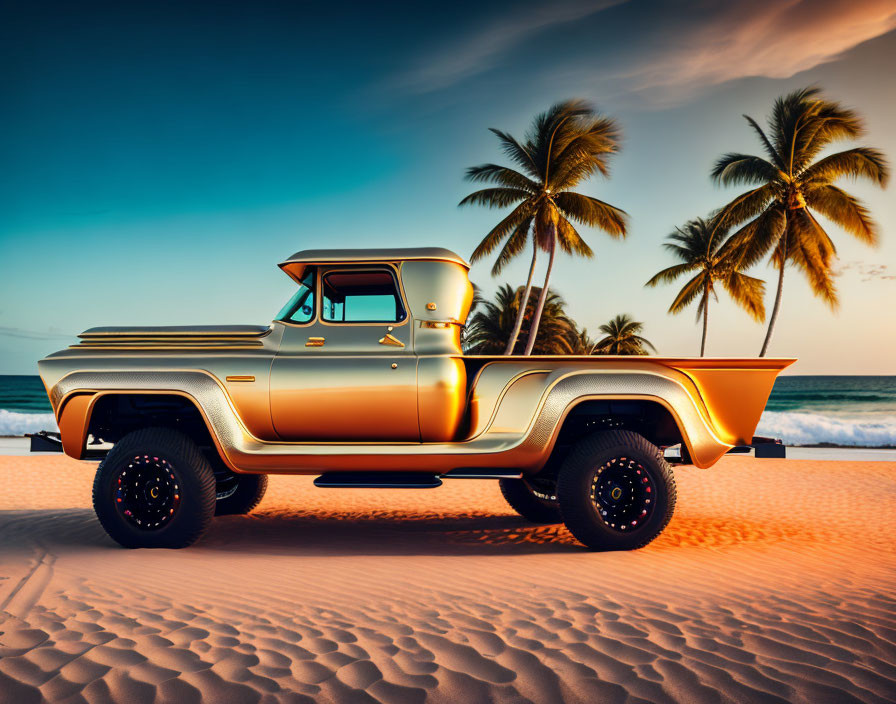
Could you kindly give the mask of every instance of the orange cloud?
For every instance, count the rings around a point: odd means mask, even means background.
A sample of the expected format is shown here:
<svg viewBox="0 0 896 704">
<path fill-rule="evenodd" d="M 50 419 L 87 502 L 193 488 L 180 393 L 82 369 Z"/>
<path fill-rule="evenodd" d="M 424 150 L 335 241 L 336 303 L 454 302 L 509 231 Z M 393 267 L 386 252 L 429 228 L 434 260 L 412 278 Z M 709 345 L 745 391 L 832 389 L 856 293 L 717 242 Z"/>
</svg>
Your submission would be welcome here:
<svg viewBox="0 0 896 704">
<path fill-rule="evenodd" d="M 675 27 L 675 42 L 649 56 L 649 60 L 618 76 L 634 81 L 636 90 L 718 84 L 734 79 L 751 76 L 785 78 L 831 60 L 858 44 L 896 29 L 896 4 L 891 0 L 807 0 L 761 1 L 729 3 L 715 16 L 697 19 L 682 27 Z"/>
</svg>

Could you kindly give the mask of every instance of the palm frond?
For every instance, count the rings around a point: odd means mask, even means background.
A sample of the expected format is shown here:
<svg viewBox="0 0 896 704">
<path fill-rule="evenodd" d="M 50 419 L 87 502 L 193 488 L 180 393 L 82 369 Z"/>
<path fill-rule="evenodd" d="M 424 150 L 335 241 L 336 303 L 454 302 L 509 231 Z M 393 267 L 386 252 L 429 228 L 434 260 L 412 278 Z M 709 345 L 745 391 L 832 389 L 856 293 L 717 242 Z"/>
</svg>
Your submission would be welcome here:
<svg viewBox="0 0 896 704">
<path fill-rule="evenodd" d="M 524 201 L 492 229 L 485 237 L 476 248 L 471 256 L 471 261 L 477 261 L 493 251 L 508 233 L 512 232 L 516 228 L 528 217 L 532 215 L 533 205 L 528 201 Z"/>
<path fill-rule="evenodd" d="M 864 133 L 863 121 L 854 110 L 844 107 L 834 101 L 819 100 L 813 106 L 809 125 L 801 131 L 797 141 L 794 162 L 794 170 L 801 171 L 826 147 L 834 141 L 857 138 Z"/>
<path fill-rule="evenodd" d="M 557 238 L 558 243 L 562 250 L 568 254 L 575 254 L 582 257 L 591 258 L 595 255 L 592 250 L 584 240 L 569 220 L 561 215 L 558 221 Z"/>
<path fill-rule="evenodd" d="M 754 119 L 747 115 L 742 115 L 751 127 L 757 134 L 770 161 L 779 169 L 784 170 L 784 164 L 781 157 L 769 140 L 765 132 Z"/>
<path fill-rule="evenodd" d="M 881 151 L 867 147 L 859 147 L 842 151 L 823 158 L 806 168 L 800 175 L 800 180 L 805 183 L 812 184 L 829 184 L 841 177 L 849 177 L 855 179 L 866 178 L 883 187 L 887 185 L 889 177 L 889 167 L 885 156 Z"/>
<path fill-rule="evenodd" d="M 765 318 L 765 309 L 764 304 L 765 284 L 763 280 L 749 276 L 740 272 L 732 272 L 729 276 L 722 278 L 722 285 L 737 305 L 747 311 L 755 321 L 762 322 Z"/>
<path fill-rule="evenodd" d="M 530 195 L 539 193 L 542 189 L 540 184 L 515 170 L 495 164 L 488 163 L 468 168 L 465 175 L 465 179 L 474 182 L 494 183 L 499 185 L 527 191 Z"/>
<path fill-rule="evenodd" d="M 718 183 L 725 185 L 760 184 L 776 180 L 780 175 L 780 171 L 776 166 L 764 159 L 752 155 L 736 153 L 728 153 L 719 158 L 716 162 L 711 172 L 711 177 Z"/>
<path fill-rule="evenodd" d="M 568 189 L 583 179 L 598 171 L 605 176 L 609 175 L 606 158 L 619 150 L 621 132 L 617 121 L 606 116 L 594 115 L 586 119 L 580 117 L 575 126 L 577 130 L 557 154 L 552 169 L 551 183 L 547 184 L 554 190 Z"/>
<path fill-rule="evenodd" d="M 811 190 L 806 197 L 807 204 L 843 228 L 858 239 L 870 245 L 876 245 L 878 241 L 877 227 L 868 210 L 858 199 L 833 185 L 827 185 Z"/>
<path fill-rule="evenodd" d="M 489 128 L 491 132 L 497 136 L 501 144 L 502 150 L 508 158 L 521 167 L 533 178 L 538 178 L 539 172 L 530 152 L 513 137 L 509 134 L 494 128 Z"/>
<path fill-rule="evenodd" d="M 564 191 L 557 194 L 554 199 L 561 211 L 575 221 L 591 226 L 598 227 L 613 237 L 624 237 L 627 233 L 627 213 L 620 209 L 596 198 L 569 191 Z"/>
<path fill-rule="evenodd" d="M 768 183 L 742 194 L 714 213 L 712 219 L 714 227 L 730 227 L 744 222 L 755 217 L 765 210 L 773 199 L 777 196 L 777 188 L 775 183 Z"/>
<path fill-rule="evenodd" d="M 786 237 L 787 259 L 795 264 L 805 275 L 815 296 L 820 298 L 833 309 L 838 306 L 838 297 L 830 266 L 835 251 L 832 241 L 822 227 L 805 209 L 792 212 L 788 220 L 788 229 Z M 775 263 L 780 265 L 781 249 L 775 251 Z"/>
<path fill-rule="evenodd" d="M 532 155 L 542 182 L 546 184 L 550 181 L 550 173 L 555 163 L 556 155 L 562 152 L 567 143 L 579 133 L 576 122 L 580 118 L 584 118 L 594 114 L 594 108 L 587 101 L 576 99 L 557 103 L 537 117 L 527 140 L 527 148 Z"/>
<path fill-rule="evenodd" d="M 530 198 L 531 194 L 521 189 L 500 187 L 494 188 L 483 189 L 470 194 L 460 201 L 459 206 L 472 205 L 482 205 L 492 208 L 502 208 L 510 206 L 526 200 Z"/>
<path fill-rule="evenodd" d="M 748 268 L 756 264 L 770 251 L 774 248 L 785 232 L 786 222 L 785 208 L 776 202 L 752 220 L 731 235 L 722 246 L 723 250 L 721 255 L 736 262 L 739 267 Z"/>
<path fill-rule="evenodd" d="M 695 265 L 689 262 L 682 264 L 674 265 L 662 270 L 652 277 L 644 286 L 654 287 L 661 283 L 671 283 L 685 274 L 694 271 Z"/>
<path fill-rule="evenodd" d="M 699 296 L 705 294 L 705 274 L 700 272 L 686 283 L 680 291 L 669 308 L 668 312 L 676 314 L 681 312 Z"/>
<path fill-rule="evenodd" d="M 795 170 L 793 165 L 799 139 L 800 131 L 808 127 L 820 94 L 820 89 L 815 86 L 796 90 L 777 99 L 774 104 L 769 124 L 770 131 L 776 152 L 781 155 L 784 166 L 783 170 L 789 174 Z"/>
<path fill-rule="evenodd" d="M 522 252 L 525 248 L 529 238 L 533 217 L 530 215 L 521 221 L 516 227 L 507 239 L 492 268 L 491 272 L 493 276 L 497 276 L 511 260 Z"/>
</svg>

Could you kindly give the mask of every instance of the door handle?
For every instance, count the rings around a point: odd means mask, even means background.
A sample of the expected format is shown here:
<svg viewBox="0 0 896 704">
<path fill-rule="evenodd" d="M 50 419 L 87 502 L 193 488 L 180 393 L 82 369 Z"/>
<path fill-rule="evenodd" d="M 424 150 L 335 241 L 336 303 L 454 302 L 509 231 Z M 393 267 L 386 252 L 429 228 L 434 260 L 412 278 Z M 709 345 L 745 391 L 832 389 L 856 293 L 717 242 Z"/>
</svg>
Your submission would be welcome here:
<svg viewBox="0 0 896 704">
<path fill-rule="evenodd" d="M 379 344 L 389 346 L 399 347 L 401 348 L 405 347 L 405 344 L 388 332 L 383 338 L 379 339 Z"/>
<path fill-rule="evenodd" d="M 309 337 L 305 344 L 306 347 L 320 347 L 324 346 L 325 342 L 325 337 Z"/>
</svg>

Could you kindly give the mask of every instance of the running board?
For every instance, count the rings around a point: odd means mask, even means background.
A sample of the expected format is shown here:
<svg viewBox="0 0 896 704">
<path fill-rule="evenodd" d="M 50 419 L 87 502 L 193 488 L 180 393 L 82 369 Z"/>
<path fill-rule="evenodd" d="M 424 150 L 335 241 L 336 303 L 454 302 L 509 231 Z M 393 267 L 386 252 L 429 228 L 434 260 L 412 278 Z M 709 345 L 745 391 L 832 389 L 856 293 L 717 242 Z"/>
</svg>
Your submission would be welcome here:
<svg viewBox="0 0 896 704">
<path fill-rule="evenodd" d="M 435 474 L 415 472 L 329 472 L 321 475 L 314 480 L 314 485 L 323 488 L 433 488 L 441 486 L 442 482 Z"/>
<path fill-rule="evenodd" d="M 443 479 L 455 478 L 474 479 L 520 479 L 524 475 L 518 470 L 485 469 L 465 468 L 462 468 L 449 471 L 439 476 Z"/>
</svg>

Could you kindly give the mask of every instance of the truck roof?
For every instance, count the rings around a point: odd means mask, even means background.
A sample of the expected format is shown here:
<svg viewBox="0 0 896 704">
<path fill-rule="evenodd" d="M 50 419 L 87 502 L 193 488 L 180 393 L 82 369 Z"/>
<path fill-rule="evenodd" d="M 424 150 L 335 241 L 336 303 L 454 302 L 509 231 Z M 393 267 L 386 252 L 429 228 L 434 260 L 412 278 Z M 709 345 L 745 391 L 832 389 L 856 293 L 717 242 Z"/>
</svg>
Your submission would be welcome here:
<svg viewBox="0 0 896 704">
<path fill-rule="evenodd" d="M 312 249 L 299 251 L 278 265 L 282 268 L 291 264 L 301 263 L 306 264 L 348 262 L 399 261 L 408 260 L 438 260 L 451 262 L 459 264 L 469 269 L 471 264 L 457 254 L 445 248 L 433 247 L 421 247 L 417 248 L 383 248 L 361 249 Z"/>
</svg>

